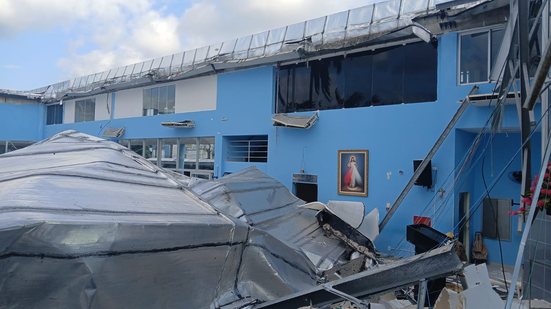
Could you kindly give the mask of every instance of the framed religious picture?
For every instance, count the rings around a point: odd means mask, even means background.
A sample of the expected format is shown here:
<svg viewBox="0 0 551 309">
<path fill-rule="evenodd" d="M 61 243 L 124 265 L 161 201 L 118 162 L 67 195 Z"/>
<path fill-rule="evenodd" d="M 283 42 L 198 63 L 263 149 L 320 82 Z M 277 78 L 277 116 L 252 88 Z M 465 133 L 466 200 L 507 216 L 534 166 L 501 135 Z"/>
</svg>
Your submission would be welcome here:
<svg viewBox="0 0 551 309">
<path fill-rule="evenodd" d="M 368 150 L 338 150 L 338 194 L 344 195 L 368 196 Z"/>
</svg>

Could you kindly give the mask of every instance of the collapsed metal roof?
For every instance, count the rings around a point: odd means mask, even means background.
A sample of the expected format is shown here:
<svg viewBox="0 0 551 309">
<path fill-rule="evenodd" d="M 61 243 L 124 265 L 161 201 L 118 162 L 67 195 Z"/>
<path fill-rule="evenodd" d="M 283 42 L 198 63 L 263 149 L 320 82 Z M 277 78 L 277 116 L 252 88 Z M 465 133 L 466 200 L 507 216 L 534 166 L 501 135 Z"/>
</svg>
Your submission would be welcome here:
<svg viewBox="0 0 551 309">
<path fill-rule="evenodd" d="M 305 203 L 294 196 L 280 183 L 254 168 L 214 181 L 192 181 L 184 176 L 177 176 L 158 167 L 119 144 L 73 131 L 66 131 L 23 149 L 0 155 L 0 278 L 0 307 L 78 307 L 95 308 L 116 307 L 121 304 L 134 308 L 175 307 L 203 308 L 210 307 L 239 308 L 242 304 L 263 302 L 313 287 L 326 279 L 326 271 L 349 261 L 352 248 L 338 238 L 328 237 L 317 221 L 318 211 L 300 206 Z M 373 265 L 371 258 L 363 254 L 359 262 Z"/>
<path fill-rule="evenodd" d="M 84 96 L 109 91 L 140 86 L 158 82 L 182 79 L 200 75 L 216 73 L 221 70 L 300 59 L 306 56 L 337 50 L 376 44 L 404 38 L 415 38 L 427 41 L 431 39 L 432 33 L 437 28 L 446 29 L 450 26 L 439 24 L 436 28 L 431 25 L 425 26 L 415 21 L 422 17 L 438 16 L 440 22 L 447 14 L 440 14 L 445 8 L 454 14 L 474 8 L 479 5 L 490 2 L 508 2 L 493 0 L 463 1 L 437 0 L 389 0 L 282 27 L 186 51 L 79 77 L 28 91 L 0 90 L 0 93 L 7 93 L 42 99 L 44 103 L 73 97 Z"/>
</svg>

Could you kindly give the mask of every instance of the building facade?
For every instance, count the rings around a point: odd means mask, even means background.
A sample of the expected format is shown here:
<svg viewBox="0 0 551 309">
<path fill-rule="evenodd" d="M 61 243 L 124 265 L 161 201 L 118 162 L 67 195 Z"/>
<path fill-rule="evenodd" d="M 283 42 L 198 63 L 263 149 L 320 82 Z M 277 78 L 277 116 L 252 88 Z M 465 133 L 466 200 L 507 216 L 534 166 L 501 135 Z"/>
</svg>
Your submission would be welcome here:
<svg viewBox="0 0 551 309">
<path fill-rule="evenodd" d="M 379 36 L 312 52 L 301 50 L 294 56 L 286 58 L 258 57 L 247 65 L 233 65 L 196 68 L 193 75 L 128 83 L 120 82 L 118 88 L 107 86 L 42 100 L 19 94 L 3 94 L 0 104 L 0 153 L 10 151 L 66 130 L 77 130 L 88 134 L 107 137 L 126 146 L 160 166 L 194 177 L 217 178 L 252 165 L 278 180 L 300 197 L 308 201 L 350 200 L 364 202 L 368 211 L 376 207 L 383 217 L 414 173 L 414 161 L 424 159 L 470 92 L 472 102 L 431 160 L 430 183 L 414 186 L 375 243 L 380 251 L 407 256 L 414 251 L 405 240 L 406 224 L 413 224 L 415 216 L 428 217 L 435 228 L 443 232 L 453 231 L 470 248 L 477 232 L 482 232 L 491 263 L 514 264 L 520 238 L 517 218 L 509 214 L 520 202 L 520 184 L 512 175 L 521 169 L 519 123 L 515 105 L 501 105 L 498 130 L 486 130 L 496 110 L 491 98 L 495 85 L 489 79 L 500 46 L 508 13 L 508 2 L 489 8 L 476 3 L 465 6 L 431 6 L 433 1 L 417 1 L 426 5 L 425 10 L 414 15 L 380 16 L 377 20 L 377 4 L 346 12 L 345 29 L 352 32 L 353 15 L 371 10 L 371 29 L 380 20 L 397 20 L 396 25 L 383 31 Z M 285 126 L 274 122 L 274 115 L 285 114 L 298 121 L 313 119 L 307 128 Z M 325 17 L 322 31 L 309 37 L 315 43 L 316 35 L 326 36 L 343 12 Z M 353 161 L 359 171 L 361 188 L 351 185 L 346 172 Z M 401 24 L 404 19 L 423 25 L 431 37 L 401 32 L 413 28 L 412 24 Z M 533 142 L 533 162 L 539 162 L 541 143 Z M 500 205 L 494 215 L 487 205 L 490 199 Z M 304 23 L 303 37 L 307 36 L 308 26 L 318 23 L 314 20 Z M 254 34 L 248 42 L 250 56 L 254 46 Z M 266 52 L 273 30 L 267 35 Z M 296 26 L 285 27 L 287 34 Z M 183 53 L 182 65 L 187 61 Z M 358 158 L 350 159 L 351 152 Z"/>
</svg>

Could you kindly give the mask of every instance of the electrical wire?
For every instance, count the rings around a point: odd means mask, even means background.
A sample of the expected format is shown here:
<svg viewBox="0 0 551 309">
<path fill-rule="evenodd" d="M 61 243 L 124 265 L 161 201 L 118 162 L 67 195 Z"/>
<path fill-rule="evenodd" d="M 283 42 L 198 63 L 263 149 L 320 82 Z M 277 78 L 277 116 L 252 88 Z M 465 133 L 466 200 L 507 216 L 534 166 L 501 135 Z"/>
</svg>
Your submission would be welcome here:
<svg viewBox="0 0 551 309">
<path fill-rule="evenodd" d="M 531 139 L 536 132 L 540 125 L 543 119 L 548 113 L 551 107 L 550 105 L 542 114 L 531 131 L 526 140 L 518 149 L 512 156 L 510 159 L 500 171 L 495 179 L 490 185 L 488 190 L 492 190 L 496 186 L 498 182 L 513 162 L 516 157 L 521 153 L 522 149 Z M 469 222 L 471 217 L 475 214 L 482 203 L 483 196 L 481 196 L 475 204 L 476 206 L 470 211 L 468 215 L 465 215 L 462 219 L 454 228 L 455 231 L 459 226 L 461 229 L 466 222 Z M 448 240 L 444 240 L 444 241 L 440 243 L 435 245 L 431 250 L 439 247 L 445 244 Z M 422 257 L 430 252 L 430 250 L 420 255 Z M 546 150 L 549 146 L 549 142 L 546 146 Z"/>
<path fill-rule="evenodd" d="M 509 292 L 508 287 L 505 271 L 503 259 L 503 252 L 501 236 L 499 230 L 499 224 L 496 207 L 490 195 L 490 191 L 487 185 L 484 173 L 484 169 L 486 156 L 484 156 L 482 160 L 481 169 L 481 175 L 483 183 L 485 189 L 485 193 L 491 206 L 491 211 L 494 218 L 495 223 L 496 227 L 496 235 L 498 239 L 499 248 L 500 254 L 500 260 L 502 273 L 507 293 Z"/>
</svg>

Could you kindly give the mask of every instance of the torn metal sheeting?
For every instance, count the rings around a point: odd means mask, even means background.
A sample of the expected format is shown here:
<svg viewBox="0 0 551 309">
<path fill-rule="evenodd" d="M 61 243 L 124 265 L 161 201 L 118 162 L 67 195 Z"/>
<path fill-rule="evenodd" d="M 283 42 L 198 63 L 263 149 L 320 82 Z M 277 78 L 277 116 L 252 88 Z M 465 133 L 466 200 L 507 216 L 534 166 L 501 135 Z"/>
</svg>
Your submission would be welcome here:
<svg viewBox="0 0 551 309">
<path fill-rule="evenodd" d="M 286 114 L 275 114 L 272 118 L 274 126 L 281 126 L 285 127 L 296 128 L 309 129 L 317 121 L 318 117 L 318 113 L 316 112 L 309 116 L 290 116 Z"/>
<path fill-rule="evenodd" d="M 103 131 L 102 136 L 102 137 L 111 138 L 118 138 L 123 136 L 125 132 L 125 128 L 107 128 Z"/>
<path fill-rule="evenodd" d="M 264 302 L 309 289 L 326 280 L 323 272 L 338 267 L 347 275 L 361 270 L 350 263 L 352 248 L 339 239 L 327 236 L 316 220 L 317 211 L 301 206 L 305 204 L 280 183 L 256 169 L 250 168 L 215 181 L 193 180 L 162 169 L 119 144 L 73 131 L 66 131 L 26 148 L 0 155 L 0 275 L 3 279 L 0 288 L 0 307 L 76 307 L 97 308 L 126 306 L 138 308 L 164 307 L 219 308 L 238 308 L 243 305 Z M 363 257 L 354 253 L 353 258 Z"/>
<path fill-rule="evenodd" d="M 183 185 L 187 181 L 161 169 L 121 145 L 72 131 L 66 131 L 33 145 L 0 156 L 0 278 L 0 307 L 65 307 L 108 308 L 124 306 L 139 308 L 166 307 L 203 308 L 228 306 L 246 299 L 255 302 L 273 299 L 315 286 L 318 282 L 317 268 L 301 251 L 278 238 L 292 224 L 282 225 L 271 234 L 220 212 Z M 295 218 L 296 228 L 306 233 L 318 225 L 313 216 L 301 214 L 310 211 L 301 209 L 287 215 Z M 337 240 L 329 240 L 312 252 L 324 257 L 334 250 L 344 250 Z M 292 201 L 300 202 L 294 196 L 288 196 Z M 303 234 L 297 234 L 295 240 L 303 238 Z M 274 217 L 271 224 L 278 220 L 286 219 Z"/>
<path fill-rule="evenodd" d="M 463 265 L 456 253 L 452 243 L 428 252 L 403 259 L 391 264 L 381 265 L 376 268 L 325 284 L 332 288 L 346 294 L 360 299 L 386 291 L 413 284 L 423 279 L 431 279 L 458 272 L 462 269 Z M 320 307 L 340 301 L 341 297 L 327 290 L 323 284 L 316 287 L 255 306 L 252 308 L 298 308 L 302 306 L 309 306 Z"/>
<path fill-rule="evenodd" d="M 249 224 L 256 229 L 282 241 L 285 245 L 304 255 L 312 264 L 319 275 L 340 263 L 348 247 L 338 239 L 326 236 L 324 231 L 317 222 L 316 215 L 319 210 L 303 207 L 304 202 L 295 196 L 282 184 L 255 168 L 248 168 L 240 172 L 231 174 L 215 181 L 203 181 L 192 184 L 190 188 L 219 211 Z"/>
<path fill-rule="evenodd" d="M 508 105 L 512 105 L 516 102 L 515 98 L 520 96 L 520 92 L 508 92 L 502 100 L 498 99 L 500 95 L 496 93 L 478 94 L 469 95 L 468 98 L 470 104 L 474 106 L 484 107 L 493 106 L 497 105 L 498 103 Z"/>
<path fill-rule="evenodd" d="M 183 128 L 194 128 L 195 126 L 195 124 L 193 120 L 186 120 L 182 121 L 175 121 L 161 122 L 161 125 L 166 127 Z"/>
<path fill-rule="evenodd" d="M 378 224 L 379 220 L 379 213 L 377 208 L 375 208 L 365 215 L 365 206 L 362 202 L 344 201 L 329 201 L 326 206 L 327 210 L 334 214 L 373 242 L 379 234 Z"/>
</svg>

